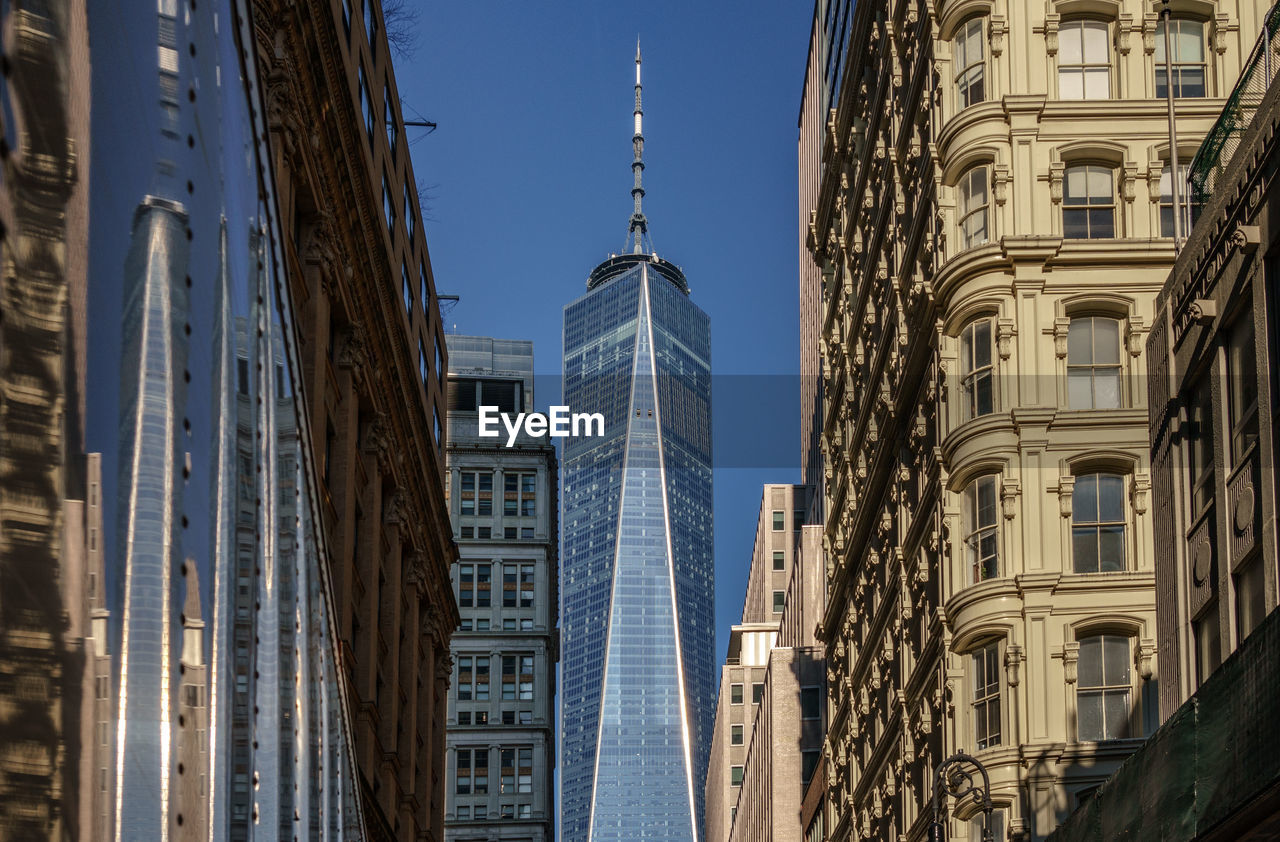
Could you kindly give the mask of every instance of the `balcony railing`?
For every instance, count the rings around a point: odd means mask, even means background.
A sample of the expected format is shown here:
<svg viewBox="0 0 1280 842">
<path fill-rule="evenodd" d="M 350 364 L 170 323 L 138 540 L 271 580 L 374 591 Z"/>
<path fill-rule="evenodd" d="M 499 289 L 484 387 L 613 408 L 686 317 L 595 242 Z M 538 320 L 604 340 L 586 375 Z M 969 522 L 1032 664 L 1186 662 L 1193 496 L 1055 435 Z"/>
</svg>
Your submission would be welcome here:
<svg viewBox="0 0 1280 842">
<path fill-rule="evenodd" d="M 1224 173 L 1276 74 L 1280 63 L 1280 2 L 1276 2 L 1266 16 L 1263 29 L 1220 116 L 1206 136 L 1189 167 L 1188 182 L 1191 207 L 1202 207 L 1215 190 L 1218 180 Z"/>
</svg>

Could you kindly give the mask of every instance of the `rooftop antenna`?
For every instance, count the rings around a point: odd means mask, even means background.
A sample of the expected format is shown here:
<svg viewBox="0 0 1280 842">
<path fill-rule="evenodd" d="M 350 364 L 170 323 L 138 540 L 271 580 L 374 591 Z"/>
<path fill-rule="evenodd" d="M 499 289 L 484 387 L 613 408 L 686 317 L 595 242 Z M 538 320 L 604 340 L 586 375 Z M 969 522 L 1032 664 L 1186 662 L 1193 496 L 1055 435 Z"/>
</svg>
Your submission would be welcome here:
<svg viewBox="0 0 1280 842">
<path fill-rule="evenodd" d="M 642 200 L 646 192 L 642 185 L 644 140 L 642 126 L 642 117 L 641 52 L 638 37 L 635 59 L 635 94 L 633 143 L 634 157 L 632 165 L 634 184 L 631 192 L 634 204 L 633 212 L 630 218 L 628 234 L 623 251 L 635 254 L 643 254 L 652 250 L 652 244 L 649 240 L 647 221 L 642 209 Z"/>
</svg>

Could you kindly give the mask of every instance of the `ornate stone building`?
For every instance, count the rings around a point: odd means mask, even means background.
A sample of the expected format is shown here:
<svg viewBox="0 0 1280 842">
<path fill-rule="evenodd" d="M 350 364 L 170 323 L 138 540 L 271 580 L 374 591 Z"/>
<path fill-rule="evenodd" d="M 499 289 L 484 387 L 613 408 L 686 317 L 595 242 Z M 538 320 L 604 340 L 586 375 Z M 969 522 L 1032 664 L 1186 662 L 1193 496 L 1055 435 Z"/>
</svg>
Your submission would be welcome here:
<svg viewBox="0 0 1280 842">
<path fill-rule="evenodd" d="M 321 479 L 319 508 L 332 565 L 342 674 L 352 717 L 368 839 L 443 840 L 445 716 L 450 672 L 449 639 L 459 620 L 448 574 L 455 555 L 443 486 L 446 352 L 413 171 L 380 4 L 375 0 L 339 0 L 314 5 L 264 0 L 253 4 L 259 67 L 272 146 L 281 229 L 285 232 L 285 270 L 302 366 L 303 416 L 297 421 L 313 443 L 312 461 Z"/>
<path fill-rule="evenodd" d="M 1044 839 L 1159 723 L 1152 531 L 1144 350 L 1155 296 L 1174 258 L 1163 26 L 1149 4 L 1135 0 L 898 0 L 855 7 L 840 92 L 829 112 L 821 156 L 823 174 L 807 240 L 822 269 L 828 601 L 822 634 L 827 644 L 829 701 L 827 833 L 831 839 L 922 839 L 929 826 L 934 767 L 957 750 L 976 755 L 991 773 L 995 839 Z M 1219 110 L 1268 4 L 1259 0 L 1174 2 L 1174 72 L 1180 161 L 1186 162 Z M 980 831 L 968 805 L 952 805 L 949 839 Z"/>
</svg>

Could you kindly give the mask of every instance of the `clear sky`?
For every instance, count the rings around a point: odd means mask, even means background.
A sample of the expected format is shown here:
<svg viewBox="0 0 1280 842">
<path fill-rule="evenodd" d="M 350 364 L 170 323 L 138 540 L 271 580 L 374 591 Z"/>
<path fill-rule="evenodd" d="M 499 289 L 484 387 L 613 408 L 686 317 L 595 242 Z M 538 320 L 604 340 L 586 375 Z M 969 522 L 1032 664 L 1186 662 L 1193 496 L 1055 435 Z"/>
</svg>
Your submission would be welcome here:
<svg viewBox="0 0 1280 842">
<path fill-rule="evenodd" d="M 534 340 L 537 373 L 560 374 L 562 306 L 584 293 L 587 274 L 601 260 L 622 249 L 630 213 L 634 51 L 639 36 L 644 57 L 645 209 L 656 251 L 686 271 L 694 300 L 712 319 L 714 390 L 717 658 L 722 661 L 730 624 L 739 620 L 763 482 L 798 482 L 800 456 L 798 380 L 782 376 L 798 374 L 797 122 L 812 10 L 809 0 L 619 2 L 615 0 L 499 0 L 486 3 L 417 3 L 416 50 L 395 63 L 405 118 L 438 122 L 435 133 L 409 129 L 414 165 L 426 202 L 423 208 L 437 290 L 462 299 L 444 318 L 448 332 Z M 721 458 L 732 434 L 736 451 L 757 449 L 761 459 Z M 730 392 L 759 394 L 758 403 L 729 399 Z M 540 407 L 557 395 L 537 393 Z"/>
</svg>

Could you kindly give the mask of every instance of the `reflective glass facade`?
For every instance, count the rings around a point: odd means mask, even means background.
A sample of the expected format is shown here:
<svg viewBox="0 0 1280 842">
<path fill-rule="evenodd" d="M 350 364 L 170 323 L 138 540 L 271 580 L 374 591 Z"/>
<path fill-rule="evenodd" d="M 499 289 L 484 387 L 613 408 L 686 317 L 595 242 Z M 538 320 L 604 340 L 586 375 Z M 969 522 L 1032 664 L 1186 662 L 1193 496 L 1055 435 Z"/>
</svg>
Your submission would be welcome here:
<svg viewBox="0 0 1280 842">
<path fill-rule="evenodd" d="M 562 585 L 561 838 L 565 840 L 696 840 L 700 836 L 707 742 L 711 736 L 714 595 L 711 516 L 710 329 L 708 317 L 691 301 L 679 269 L 644 255 L 614 260 L 594 273 L 588 294 L 566 308 L 564 336 L 565 403 L 575 412 L 601 412 L 605 418 L 605 436 L 570 438 L 564 451 Z"/>
</svg>

